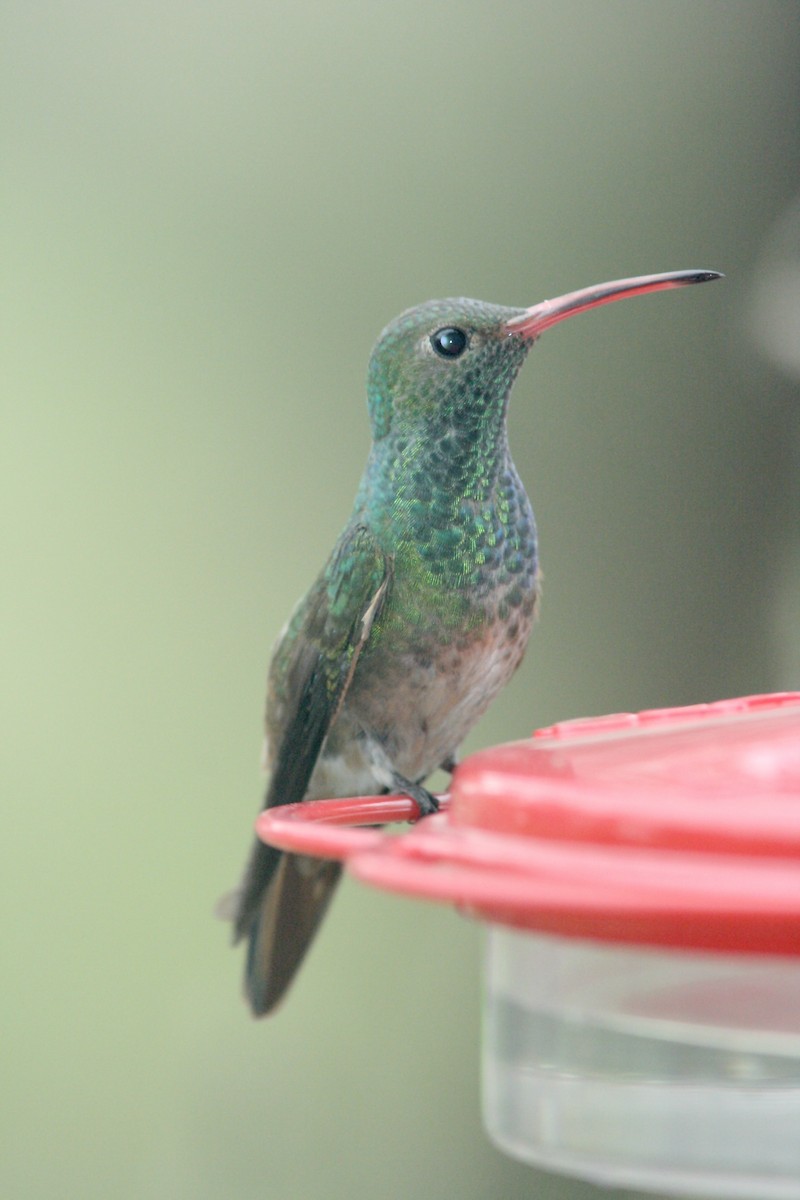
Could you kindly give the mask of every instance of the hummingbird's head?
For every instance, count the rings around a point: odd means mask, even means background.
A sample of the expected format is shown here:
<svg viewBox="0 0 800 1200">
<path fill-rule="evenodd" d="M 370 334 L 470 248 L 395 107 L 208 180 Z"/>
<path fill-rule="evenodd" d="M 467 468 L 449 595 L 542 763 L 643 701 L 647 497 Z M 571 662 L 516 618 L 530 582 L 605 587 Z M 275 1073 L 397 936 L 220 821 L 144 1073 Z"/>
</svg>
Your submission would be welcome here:
<svg viewBox="0 0 800 1200">
<path fill-rule="evenodd" d="M 530 347 L 545 329 L 579 312 L 626 297 L 720 278 L 718 272 L 692 270 L 618 280 L 573 292 L 526 309 L 507 308 L 467 299 L 452 299 L 426 302 L 399 315 L 381 334 L 371 356 L 368 378 L 368 399 L 374 439 L 379 440 L 391 431 L 403 436 L 428 436 L 443 432 L 463 445 L 481 434 L 490 439 L 503 427 L 509 391 Z"/>
<path fill-rule="evenodd" d="M 374 438 L 378 439 L 390 432 L 430 431 L 438 426 L 467 427 L 490 413 L 502 419 L 510 389 L 533 339 L 509 331 L 508 322 L 525 311 L 462 298 L 430 301 L 403 312 L 384 329 L 371 354 L 368 376 L 368 400 Z"/>
</svg>

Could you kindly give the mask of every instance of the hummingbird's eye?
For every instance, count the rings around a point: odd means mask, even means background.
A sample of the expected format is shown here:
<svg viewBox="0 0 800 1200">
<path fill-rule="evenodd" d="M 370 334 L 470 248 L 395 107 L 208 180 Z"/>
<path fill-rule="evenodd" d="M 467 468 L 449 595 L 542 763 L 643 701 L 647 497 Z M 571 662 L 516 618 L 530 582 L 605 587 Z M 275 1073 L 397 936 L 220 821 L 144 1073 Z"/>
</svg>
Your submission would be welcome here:
<svg viewBox="0 0 800 1200">
<path fill-rule="evenodd" d="M 461 329 L 456 327 L 445 327 L 434 332 L 431 336 L 431 343 L 436 353 L 445 358 L 458 358 L 468 346 L 467 334 Z"/>
</svg>

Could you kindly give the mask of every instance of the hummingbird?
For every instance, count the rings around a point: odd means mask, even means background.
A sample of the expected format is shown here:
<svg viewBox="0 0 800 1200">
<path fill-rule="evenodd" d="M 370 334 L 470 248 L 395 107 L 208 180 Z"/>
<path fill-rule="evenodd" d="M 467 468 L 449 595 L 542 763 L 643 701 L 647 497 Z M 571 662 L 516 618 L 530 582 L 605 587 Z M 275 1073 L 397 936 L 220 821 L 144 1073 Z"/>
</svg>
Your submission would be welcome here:
<svg viewBox="0 0 800 1200">
<path fill-rule="evenodd" d="M 366 394 L 373 441 L 351 514 L 316 582 L 296 606 L 274 648 L 268 672 L 265 761 L 270 775 L 263 808 L 319 798 L 394 792 L 412 797 L 422 818 L 437 810 L 437 801 L 423 784 L 438 767 L 452 773 L 460 743 L 521 663 L 536 614 L 540 590 L 536 525 L 532 508 L 509 451 L 506 420 L 510 390 L 529 351 L 543 331 L 574 314 L 623 298 L 717 279 L 718 271 L 692 270 L 623 279 L 569 293 L 528 308 L 504 307 L 464 298 L 429 301 L 402 313 L 383 330 L 370 357 Z M 245 993 L 254 1017 L 270 1013 L 280 1002 L 313 939 L 340 878 L 341 864 L 280 851 L 255 839 L 240 888 L 229 899 L 234 941 L 247 940 Z"/>
</svg>

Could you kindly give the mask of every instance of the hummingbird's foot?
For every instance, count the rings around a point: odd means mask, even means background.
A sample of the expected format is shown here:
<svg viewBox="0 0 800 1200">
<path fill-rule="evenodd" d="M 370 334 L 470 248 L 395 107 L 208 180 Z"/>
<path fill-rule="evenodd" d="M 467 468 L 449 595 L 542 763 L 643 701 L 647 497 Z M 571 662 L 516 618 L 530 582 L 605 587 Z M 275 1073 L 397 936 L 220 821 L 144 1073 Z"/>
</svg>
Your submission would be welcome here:
<svg viewBox="0 0 800 1200">
<path fill-rule="evenodd" d="M 406 795 L 415 801 L 419 809 L 420 818 L 435 814 L 439 809 L 439 803 L 435 796 L 422 786 L 409 780 L 394 771 L 392 777 L 392 786 L 398 792 Z"/>
<path fill-rule="evenodd" d="M 452 775 L 458 763 L 458 758 L 455 752 L 448 756 L 440 765 L 440 769 Z"/>
</svg>

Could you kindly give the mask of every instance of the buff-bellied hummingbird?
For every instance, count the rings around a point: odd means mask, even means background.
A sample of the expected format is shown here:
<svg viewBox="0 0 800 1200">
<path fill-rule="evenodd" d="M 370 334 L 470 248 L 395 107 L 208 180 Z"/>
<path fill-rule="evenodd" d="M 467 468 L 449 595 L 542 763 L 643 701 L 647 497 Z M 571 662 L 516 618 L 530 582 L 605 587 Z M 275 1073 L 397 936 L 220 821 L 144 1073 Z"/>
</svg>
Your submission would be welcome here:
<svg viewBox="0 0 800 1200">
<path fill-rule="evenodd" d="M 372 446 L 351 514 L 326 564 L 291 616 L 275 647 L 269 670 L 265 725 L 269 779 L 264 808 L 315 798 L 400 792 L 414 798 L 423 817 L 438 807 L 423 783 L 436 768 L 452 769 L 459 744 L 521 662 L 535 616 L 539 588 L 537 542 L 533 511 L 508 449 L 506 416 L 510 389 L 528 352 L 542 331 L 572 315 L 618 299 L 719 278 L 717 271 L 692 270 L 620 280 L 577 291 L 523 310 L 463 299 L 432 301 L 406 311 L 384 329 L 371 355 L 367 387 Z M 325 913 L 341 873 L 340 864 L 284 853 L 256 840 L 240 888 L 231 898 L 235 940 L 247 939 L 245 991 L 254 1016 L 270 1013 L 287 989 Z"/>
</svg>

